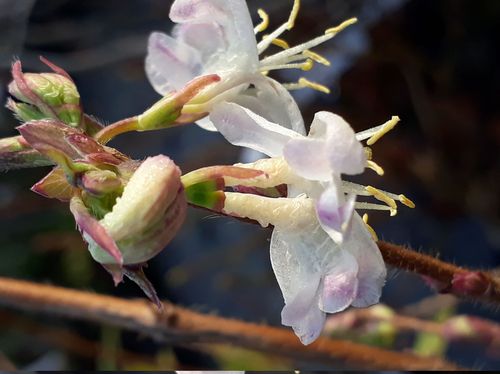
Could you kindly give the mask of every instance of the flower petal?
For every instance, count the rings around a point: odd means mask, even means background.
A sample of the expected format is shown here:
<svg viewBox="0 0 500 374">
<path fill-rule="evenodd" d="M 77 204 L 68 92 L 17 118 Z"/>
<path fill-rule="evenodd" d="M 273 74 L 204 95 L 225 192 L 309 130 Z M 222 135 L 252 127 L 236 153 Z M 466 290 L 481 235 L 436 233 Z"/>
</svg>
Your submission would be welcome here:
<svg viewBox="0 0 500 374">
<path fill-rule="evenodd" d="M 344 310 L 353 302 L 357 295 L 358 287 L 358 282 L 357 278 L 358 270 L 358 265 L 354 257 L 345 250 L 339 251 L 340 256 L 336 258 L 336 261 L 333 268 L 322 280 L 322 288 L 319 299 L 319 308 L 325 312 L 334 313 Z"/>
<path fill-rule="evenodd" d="M 254 112 L 270 121 L 290 129 L 302 135 L 306 134 L 305 128 L 302 116 L 296 102 L 287 90 L 278 82 L 268 77 L 264 77 L 260 75 L 259 78 L 252 81 L 256 88 L 254 96 L 257 100 L 257 105 L 252 106 L 250 102 L 247 102 L 247 105 L 241 104 Z M 241 95 L 233 101 L 238 102 Z"/>
<path fill-rule="evenodd" d="M 305 138 L 299 138 L 292 139 L 284 146 L 283 154 L 287 162 L 297 175 L 309 180 L 326 181 L 330 180 L 332 177 L 332 173 L 329 161 L 326 155 L 327 153 L 324 141 L 320 140 Z"/>
<path fill-rule="evenodd" d="M 223 48 L 217 49 L 212 58 L 204 59 L 204 73 L 211 73 L 237 70 L 246 71 L 255 71 L 258 66 L 258 58 L 257 45 L 253 29 L 252 21 L 245 0 L 233 0 L 229 1 L 221 0 L 176 0 L 171 8 L 170 17 L 172 21 L 183 24 L 187 23 L 194 24 L 213 23 L 219 28 L 222 35 L 222 39 L 226 42 Z"/>
<path fill-rule="evenodd" d="M 338 187 L 341 182 L 339 178 L 338 182 L 331 182 L 321 195 L 316 204 L 316 210 L 319 221 L 322 227 L 336 243 L 340 244 L 344 241 L 344 236 L 350 227 L 351 218 L 353 214 L 356 197 L 355 195 L 349 195 L 346 199 Z"/>
<path fill-rule="evenodd" d="M 362 173 L 366 164 L 366 156 L 363 148 L 360 142 L 356 139 L 356 135 L 350 125 L 341 117 L 333 113 L 323 111 L 316 114 L 313 120 L 309 134 L 309 138 L 316 139 L 323 139 L 326 143 L 326 150 L 328 153 L 324 155 L 329 160 L 332 170 L 336 173 L 340 173 L 352 175 Z"/>
<path fill-rule="evenodd" d="M 201 60 L 199 52 L 190 46 L 163 33 L 155 32 L 150 35 L 148 43 L 148 52 L 145 63 L 145 67 L 147 76 L 154 89 L 161 95 L 166 95 L 171 92 L 182 88 L 188 81 L 201 74 Z"/>
<path fill-rule="evenodd" d="M 385 264 L 381 255 L 380 251 L 365 226 L 360 216 L 356 212 L 352 219 L 352 227 L 349 235 L 343 244 L 343 248 L 348 251 L 356 258 L 359 267 L 358 276 L 358 290 L 356 298 L 351 305 L 357 307 L 364 307 L 375 304 L 379 301 L 387 273 Z"/>
<path fill-rule="evenodd" d="M 93 258 L 98 262 L 103 263 L 102 258 L 106 259 L 105 263 L 112 264 L 117 264 L 121 267 L 123 263 L 123 257 L 115 242 L 108 232 L 90 213 L 80 198 L 75 196 L 70 200 L 70 209 L 80 230 L 82 231 L 84 239 L 89 243 L 89 250 Z M 93 248 L 98 248 L 98 250 L 94 252 Z M 91 245 L 95 243 L 98 246 Z"/>
<path fill-rule="evenodd" d="M 264 153 L 273 157 L 281 156 L 284 145 L 292 138 L 300 135 L 293 131 L 271 122 L 243 107 L 233 103 L 220 103 L 215 106 L 210 114 L 210 118 L 217 129 L 231 144 L 250 148 Z"/>
</svg>

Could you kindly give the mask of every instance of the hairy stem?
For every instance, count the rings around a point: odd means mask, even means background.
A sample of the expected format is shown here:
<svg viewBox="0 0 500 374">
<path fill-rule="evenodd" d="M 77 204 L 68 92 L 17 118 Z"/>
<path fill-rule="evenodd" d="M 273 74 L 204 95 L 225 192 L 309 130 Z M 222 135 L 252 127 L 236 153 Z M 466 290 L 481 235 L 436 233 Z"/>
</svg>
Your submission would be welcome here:
<svg viewBox="0 0 500 374">
<path fill-rule="evenodd" d="M 484 271 L 476 271 L 461 267 L 442 261 L 431 256 L 413 251 L 402 246 L 389 243 L 382 241 L 378 241 L 377 244 L 381 252 L 386 263 L 395 267 L 422 275 L 428 283 L 442 293 L 450 293 L 460 297 L 492 303 L 496 304 L 500 304 L 500 279 L 490 272 Z"/>
<path fill-rule="evenodd" d="M 336 364 L 340 361 L 350 366 L 384 370 L 415 370 L 430 369 L 457 370 L 456 366 L 441 359 L 419 357 L 411 354 L 389 351 L 341 340 L 321 338 L 309 346 L 303 346 L 290 330 L 197 313 L 165 302 L 162 313 L 158 312 L 154 306 L 144 300 L 127 300 L 85 292 L 5 278 L 0 278 L 0 304 L 19 309 L 41 312 L 113 325 L 140 332 L 161 341 L 177 339 L 182 342 L 215 342 L 231 344 L 266 352 L 271 352 L 302 360 L 312 360 L 329 364 Z"/>
</svg>

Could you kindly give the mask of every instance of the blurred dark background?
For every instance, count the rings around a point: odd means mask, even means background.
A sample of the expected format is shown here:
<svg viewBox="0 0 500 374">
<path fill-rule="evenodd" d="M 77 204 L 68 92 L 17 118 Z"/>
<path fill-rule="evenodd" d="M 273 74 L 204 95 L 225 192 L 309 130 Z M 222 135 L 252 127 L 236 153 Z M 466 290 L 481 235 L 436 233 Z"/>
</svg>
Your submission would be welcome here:
<svg viewBox="0 0 500 374">
<path fill-rule="evenodd" d="M 317 110 L 331 110 L 345 117 L 357 131 L 381 124 L 395 114 L 403 119 L 397 128 L 374 146 L 374 158 L 387 172 L 383 178 L 368 170 L 361 182 L 409 196 L 418 204 L 416 210 L 402 209 L 396 217 L 374 212 L 369 220 L 381 238 L 430 253 L 457 264 L 486 270 L 500 266 L 499 196 L 500 162 L 499 60 L 500 0 L 304 0 L 296 27 L 283 37 L 292 45 L 303 42 L 354 15 L 361 20 L 333 40 L 314 50 L 331 59 L 332 67 L 317 66 L 303 76 L 331 87 L 332 95 L 303 90 L 295 94 L 308 125 Z M 141 112 L 159 98 L 148 83 L 143 68 L 148 34 L 153 30 L 168 31 L 172 25 L 167 16 L 172 1 L 156 0 L 54 0 L 50 1 L 0 0 L 0 102 L 6 102 L 10 64 L 15 56 L 21 58 L 25 72 L 46 70 L 38 60 L 40 54 L 68 70 L 78 85 L 85 111 L 109 123 Z M 187 221 L 178 237 L 151 262 L 147 273 L 162 297 L 200 311 L 279 325 L 283 301 L 268 259 L 269 230 L 190 209 Z M 313 362 L 298 363 L 234 348 L 215 347 L 193 350 L 160 346 L 143 337 L 111 328 L 9 311 L 0 308 L 0 350 L 21 369 L 163 369 L 181 367 L 269 369 L 322 368 Z M 66 205 L 32 194 L 28 188 L 46 173 L 47 169 L 13 171 L 0 176 L 0 275 L 32 280 L 127 297 L 142 297 L 141 292 L 131 281 L 114 288 L 109 275 L 88 255 Z M 185 173 L 203 166 L 238 163 L 242 151 L 226 143 L 220 135 L 203 131 L 195 125 L 160 132 L 126 134 L 111 144 L 137 159 L 161 153 L 173 158 Z M 434 294 L 418 277 L 392 270 L 381 301 L 398 310 Z M 461 364 L 481 369 L 500 368 L 500 356 L 477 346 L 452 345 L 444 349 L 447 357 Z M 288 16 L 292 1 L 247 1 L 256 22 L 256 8 L 263 7 L 271 16 L 271 29 L 280 25 Z M 452 303 L 452 313 L 467 313 L 499 320 L 498 311 L 477 305 Z M 6 109 L 0 108 L 0 137 L 15 135 L 16 122 Z M 393 342 L 391 349 L 418 349 L 403 339 Z M 293 72 L 277 77 L 283 82 L 296 80 L 300 75 Z M 117 354 L 99 354 L 105 346 Z"/>
</svg>

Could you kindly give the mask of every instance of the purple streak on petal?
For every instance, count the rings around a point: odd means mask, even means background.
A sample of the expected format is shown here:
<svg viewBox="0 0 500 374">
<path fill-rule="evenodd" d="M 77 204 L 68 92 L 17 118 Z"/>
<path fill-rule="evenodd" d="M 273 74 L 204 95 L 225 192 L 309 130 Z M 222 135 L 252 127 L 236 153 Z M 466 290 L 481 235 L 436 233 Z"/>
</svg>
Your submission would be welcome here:
<svg viewBox="0 0 500 374">
<path fill-rule="evenodd" d="M 318 218 L 322 227 L 336 243 L 342 243 L 350 227 L 351 220 L 354 210 L 356 195 L 350 195 L 345 198 L 337 186 L 337 182 L 331 182 L 321 195 L 316 204 L 316 210 Z"/>
<path fill-rule="evenodd" d="M 117 264 L 121 266 L 123 263 L 123 257 L 113 238 L 108 234 L 106 230 L 90 213 L 80 198 L 75 196 L 70 200 L 70 209 L 75 218 L 77 224 L 81 231 L 87 234 L 104 250 L 116 260 Z"/>
<path fill-rule="evenodd" d="M 178 41 L 163 33 L 155 32 L 150 35 L 148 43 L 148 54 L 146 58 L 146 71 L 148 78 L 156 91 L 162 95 L 164 95 L 182 88 L 186 83 L 201 73 L 201 60 L 197 51 L 185 43 Z"/>
</svg>

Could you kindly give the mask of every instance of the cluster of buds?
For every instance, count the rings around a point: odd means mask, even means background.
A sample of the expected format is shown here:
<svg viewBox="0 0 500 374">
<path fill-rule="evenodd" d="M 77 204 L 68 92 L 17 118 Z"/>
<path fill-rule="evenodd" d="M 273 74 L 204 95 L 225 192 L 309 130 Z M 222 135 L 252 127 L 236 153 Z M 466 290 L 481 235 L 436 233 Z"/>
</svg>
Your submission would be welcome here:
<svg viewBox="0 0 500 374">
<path fill-rule="evenodd" d="M 83 113 L 78 92 L 72 79 L 65 71 L 42 58 L 43 62 L 53 69 L 53 73 L 22 73 L 20 61 L 14 62 L 12 70 L 13 79 L 8 90 L 15 99 L 8 99 L 7 106 L 23 124 L 17 128 L 20 135 L 0 140 L 0 164 L 3 169 L 55 165 L 51 172 L 32 187 L 33 191 L 45 197 L 67 202 L 93 258 L 111 273 L 115 284 L 121 283 L 124 275 L 136 282 L 155 303 L 160 306 L 155 290 L 145 276 L 142 267 L 168 244 L 179 230 L 185 218 L 187 204 L 180 178 L 181 172 L 171 159 L 163 155 L 154 156 L 141 161 L 136 161 L 96 140 L 102 126 Z M 155 122 L 168 123 L 176 120 L 181 114 L 176 103 L 182 106 L 183 97 L 195 94 L 200 83 L 195 83 L 178 95 L 174 95 L 164 106 L 165 99 L 143 115 L 138 123 L 154 126 Z"/>
</svg>

